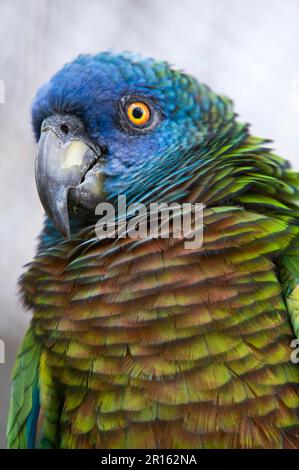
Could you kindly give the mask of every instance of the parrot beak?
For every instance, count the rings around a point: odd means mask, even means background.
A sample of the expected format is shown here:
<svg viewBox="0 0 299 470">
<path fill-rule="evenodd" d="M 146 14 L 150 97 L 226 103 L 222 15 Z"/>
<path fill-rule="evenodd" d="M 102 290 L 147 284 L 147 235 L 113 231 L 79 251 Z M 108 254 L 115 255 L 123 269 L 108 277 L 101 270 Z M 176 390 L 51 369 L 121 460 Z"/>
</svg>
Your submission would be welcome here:
<svg viewBox="0 0 299 470">
<path fill-rule="evenodd" d="M 78 198 L 84 194 L 84 187 L 85 177 L 89 171 L 96 168 L 101 174 L 102 164 L 98 162 L 101 155 L 100 151 L 92 142 L 85 133 L 84 125 L 80 119 L 73 115 L 55 115 L 44 120 L 42 125 L 40 138 L 38 144 L 38 148 L 35 169 L 35 175 L 37 188 L 41 202 L 47 214 L 52 220 L 55 226 L 65 238 L 70 238 L 69 205 L 69 194 L 70 190 L 75 190 Z M 100 193 L 102 188 L 97 188 Z M 80 187 L 83 185 L 83 193 Z M 85 189 L 85 200 L 86 198 L 86 187 Z"/>
</svg>

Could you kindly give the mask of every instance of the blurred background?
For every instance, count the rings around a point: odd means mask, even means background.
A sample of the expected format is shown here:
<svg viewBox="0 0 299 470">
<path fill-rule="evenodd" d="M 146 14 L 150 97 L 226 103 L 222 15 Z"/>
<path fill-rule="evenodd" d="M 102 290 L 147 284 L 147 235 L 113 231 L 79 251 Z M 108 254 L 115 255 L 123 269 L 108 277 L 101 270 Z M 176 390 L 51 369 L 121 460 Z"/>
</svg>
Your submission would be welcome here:
<svg viewBox="0 0 299 470">
<path fill-rule="evenodd" d="M 34 179 L 34 165 L 35 147 L 30 125 L 30 105 L 37 88 L 65 63 L 80 53 L 93 53 L 110 48 L 136 51 L 168 61 L 172 64 L 191 73 L 217 91 L 234 99 L 236 109 L 242 119 L 252 123 L 254 134 L 274 139 L 274 150 L 287 158 L 299 169 L 299 1 L 292 0 L 177 0 L 0 0 L 0 165 L 1 246 L 0 267 L 0 338 L 5 342 L 5 363 L 0 365 L 0 447 L 5 447 L 5 432 L 11 373 L 16 351 L 30 318 L 30 313 L 24 311 L 18 300 L 16 283 L 25 263 L 32 259 L 36 244 L 36 238 L 41 227 L 43 215 L 36 191 Z"/>
</svg>

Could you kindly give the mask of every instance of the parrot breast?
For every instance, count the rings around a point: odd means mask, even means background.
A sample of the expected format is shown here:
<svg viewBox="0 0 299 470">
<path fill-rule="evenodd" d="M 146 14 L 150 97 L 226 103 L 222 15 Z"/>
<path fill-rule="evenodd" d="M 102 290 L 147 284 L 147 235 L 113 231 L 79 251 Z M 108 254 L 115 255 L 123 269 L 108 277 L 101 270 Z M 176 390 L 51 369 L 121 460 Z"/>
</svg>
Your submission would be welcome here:
<svg viewBox="0 0 299 470">
<path fill-rule="evenodd" d="M 294 431 L 299 425 L 296 409 L 299 403 L 298 392 L 299 370 L 290 360 L 292 333 L 273 259 L 292 241 L 293 234 L 286 221 L 238 207 L 221 206 L 206 209 L 204 215 L 204 245 L 196 249 L 184 250 L 183 240 L 165 239 L 136 241 L 131 239 L 109 240 L 79 244 L 77 240 L 69 240 L 39 253 L 22 280 L 26 304 L 35 309 L 32 324 L 37 340 L 43 344 L 43 367 L 45 379 L 41 388 L 41 404 L 49 408 L 49 390 L 58 389 L 61 402 L 60 433 L 60 447 L 135 448 L 277 448 L 298 446 Z M 53 438 L 49 427 L 44 431 L 49 441 Z"/>
</svg>

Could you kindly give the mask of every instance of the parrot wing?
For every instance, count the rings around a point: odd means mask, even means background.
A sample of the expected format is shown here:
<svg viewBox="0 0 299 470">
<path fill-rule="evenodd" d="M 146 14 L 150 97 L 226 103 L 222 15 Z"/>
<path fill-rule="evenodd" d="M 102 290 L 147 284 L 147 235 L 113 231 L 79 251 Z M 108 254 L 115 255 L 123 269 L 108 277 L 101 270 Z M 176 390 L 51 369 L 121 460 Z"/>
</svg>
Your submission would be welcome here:
<svg viewBox="0 0 299 470">
<path fill-rule="evenodd" d="M 292 244 L 292 248 L 289 248 L 286 253 L 282 256 L 281 261 L 281 271 L 280 271 L 284 297 L 285 297 L 287 307 L 290 319 L 295 335 L 295 337 L 299 339 L 299 239 L 297 239 L 295 244 Z"/>
<path fill-rule="evenodd" d="M 8 448 L 33 448 L 35 444 L 36 431 L 40 408 L 39 391 L 39 369 L 41 353 L 41 346 L 36 340 L 30 328 L 24 339 L 18 354 L 13 372 L 11 398 L 8 418 L 7 439 Z"/>
</svg>

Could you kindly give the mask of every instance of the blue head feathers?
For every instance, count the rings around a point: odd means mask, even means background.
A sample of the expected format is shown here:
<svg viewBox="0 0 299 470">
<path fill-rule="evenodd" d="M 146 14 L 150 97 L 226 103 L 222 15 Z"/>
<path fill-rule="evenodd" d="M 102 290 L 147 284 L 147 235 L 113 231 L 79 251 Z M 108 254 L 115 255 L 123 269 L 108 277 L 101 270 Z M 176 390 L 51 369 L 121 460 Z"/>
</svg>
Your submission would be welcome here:
<svg viewBox="0 0 299 470">
<path fill-rule="evenodd" d="M 42 122 L 51 115 L 60 114 L 76 115 L 83 121 L 90 138 L 96 144 L 105 149 L 104 186 L 108 200 L 123 192 L 132 199 L 146 195 L 158 188 L 162 188 L 170 178 L 177 174 L 179 178 L 185 178 L 192 147 L 205 150 L 222 125 L 233 121 L 233 114 L 230 101 L 211 92 L 209 88 L 199 83 L 192 77 L 170 68 L 167 63 L 141 58 L 132 54 L 116 54 L 105 52 L 94 56 L 82 55 L 72 62 L 67 64 L 47 83 L 38 92 L 32 107 L 33 126 L 36 139 L 40 136 Z M 150 117 L 149 122 L 140 125 L 130 122 L 127 108 L 133 103 L 143 103 L 147 107 Z M 134 113 L 140 114 L 140 109 Z"/>
</svg>

